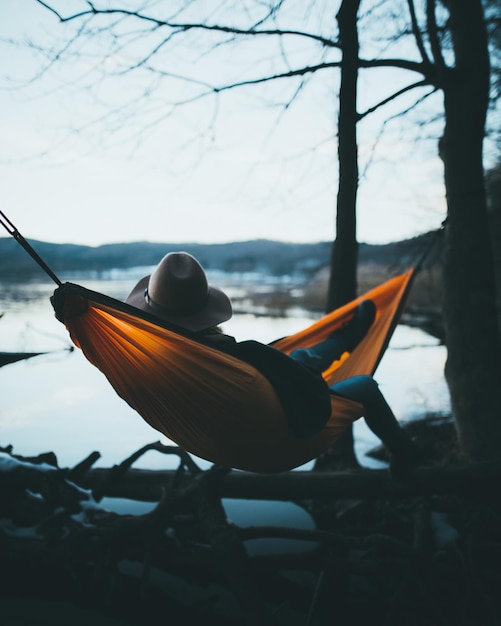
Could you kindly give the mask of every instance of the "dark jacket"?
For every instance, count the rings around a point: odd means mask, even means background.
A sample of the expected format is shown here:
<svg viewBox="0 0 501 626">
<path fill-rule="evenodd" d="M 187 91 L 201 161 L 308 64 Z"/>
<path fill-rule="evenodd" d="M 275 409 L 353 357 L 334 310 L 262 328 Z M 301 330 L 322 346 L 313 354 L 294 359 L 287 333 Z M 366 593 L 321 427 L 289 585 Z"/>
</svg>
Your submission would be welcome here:
<svg viewBox="0 0 501 626">
<path fill-rule="evenodd" d="M 283 407 L 291 431 L 298 437 L 309 437 L 323 429 L 331 414 L 330 391 L 321 374 L 301 364 L 274 347 L 255 341 L 236 342 L 234 338 L 213 330 L 202 333 L 205 342 L 253 366 L 269 380 L 278 396 Z"/>
</svg>

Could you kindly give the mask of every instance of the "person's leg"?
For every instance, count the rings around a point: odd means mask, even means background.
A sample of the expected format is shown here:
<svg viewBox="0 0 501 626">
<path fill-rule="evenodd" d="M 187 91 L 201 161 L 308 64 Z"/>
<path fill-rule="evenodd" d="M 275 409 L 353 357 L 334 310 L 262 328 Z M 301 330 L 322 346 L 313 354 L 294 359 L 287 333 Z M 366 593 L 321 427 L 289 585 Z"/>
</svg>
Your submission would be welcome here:
<svg viewBox="0 0 501 626">
<path fill-rule="evenodd" d="M 370 300 L 364 300 L 358 306 L 352 319 L 339 329 L 335 331 L 323 342 L 309 348 L 303 348 L 293 351 L 290 355 L 290 357 L 313 369 L 318 372 L 326 370 L 333 362 L 341 357 L 344 352 L 352 352 L 358 344 L 363 338 L 374 321 L 376 309 L 374 303 Z"/>
<path fill-rule="evenodd" d="M 383 443 L 390 454 L 390 470 L 395 477 L 401 477 L 417 464 L 418 458 L 416 448 L 413 442 L 403 430 L 397 420 L 391 408 L 382 394 L 376 381 L 370 376 L 355 376 L 331 386 L 331 391 L 336 394 L 359 402 L 364 405 L 365 410 L 364 417 L 369 428 Z"/>
<path fill-rule="evenodd" d="M 328 337 L 328 339 L 321 343 L 308 348 L 301 348 L 294 351 L 290 354 L 290 357 L 308 367 L 318 372 L 324 371 L 335 361 L 340 358 L 345 351 L 345 343 L 341 335 Z"/>
</svg>

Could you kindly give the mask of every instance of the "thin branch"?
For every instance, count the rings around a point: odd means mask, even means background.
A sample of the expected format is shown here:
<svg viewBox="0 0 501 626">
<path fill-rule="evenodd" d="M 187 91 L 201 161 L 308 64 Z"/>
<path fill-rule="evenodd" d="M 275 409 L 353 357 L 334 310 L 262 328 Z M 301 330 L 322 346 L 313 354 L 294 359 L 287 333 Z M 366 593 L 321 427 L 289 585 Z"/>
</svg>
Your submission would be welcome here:
<svg viewBox="0 0 501 626">
<path fill-rule="evenodd" d="M 285 0 L 281 0 L 276 4 L 271 6 L 268 12 L 264 17 L 260 19 L 254 24 L 253 28 L 260 26 L 270 19 L 274 18 L 283 5 Z"/>
<path fill-rule="evenodd" d="M 42 0 L 35 0 L 50 11 L 63 23 L 77 20 L 86 17 L 92 17 L 100 15 L 120 15 L 139 19 L 146 22 L 150 22 L 157 27 L 167 27 L 173 29 L 178 29 L 186 32 L 190 30 L 197 30 L 223 33 L 246 36 L 281 36 L 290 35 L 310 39 L 328 47 L 340 48 L 337 41 L 311 33 L 296 30 L 268 29 L 260 30 L 254 27 L 247 29 L 243 29 L 226 25 L 195 23 L 188 22 L 184 23 L 171 22 L 143 14 L 139 12 L 125 9 L 96 9 L 93 5 L 89 3 L 89 9 L 70 15 L 65 17 L 48 4 Z"/>
<path fill-rule="evenodd" d="M 321 63 L 317 65 L 308 66 L 284 72 L 247 80 L 235 82 L 220 86 L 212 86 L 197 80 L 176 75 L 153 68 L 148 68 L 152 71 L 162 76 L 179 78 L 197 84 L 206 86 L 214 93 L 219 93 L 240 87 L 265 83 L 279 79 L 303 76 L 314 73 L 320 70 L 325 69 L 339 67 L 341 62 L 329 62 L 327 63 Z M 186 100 L 182 103 L 191 102 L 208 94 L 200 94 L 190 99 Z"/>
<path fill-rule="evenodd" d="M 122 75 L 130 73 L 138 68 L 146 66 L 149 61 L 166 45 L 170 43 L 174 37 L 183 31 L 178 29 L 171 32 L 171 33 L 155 46 L 146 54 L 139 60 L 135 63 L 130 65 L 124 70 L 120 72 L 117 72 L 117 75 Z M 137 39 L 139 40 L 144 34 L 140 34 Z M 128 43 L 130 45 L 130 39 Z M 152 69 L 150 65 L 150 69 Z"/>
<path fill-rule="evenodd" d="M 384 99 L 375 105 L 366 110 L 365 112 L 358 115 L 358 120 L 362 119 L 371 113 L 392 101 L 407 92 L 417 88 L 427 86 L 430 84 L 427 80 L 424 80 L 408 85 Z M 431 93 L 437 90 L 434 87 Z"/>
<path fill-rule="evenodd" d="M 427 22 L 427 27 L 429 35 L 430 43 L 431 48 L 435 64 L 441 71 L 446 67 L 445 61 L 443 57 L 439 38 L 435 12 L 436 0 L 427 0 L 426 6 Z"/>
<path fill-rule="evenodd" d="M 363 173 L 361 174 L 361 178 L 365 176 L 373 160 L 373 156 L 375 151 L 375 147 L 381 138 L 387 125 L 388 125 L 393 121 L 399 118 L 404 116 L 438 90 L 435 88 L 430 92 L 424 95 L 419 98 L 411 105 L 400 111 L 396 114 L 389 117 L 385 119 L 378 133 L 373 145 L 372 150 L 372 156 L 368 160 Z"/>
<path fill-rule="evenodd" d="M 82 36 L 88 23 L 86 20 L 83 24 L 81 24 L 77 31 L 60 49 L 53 52 L 44 66 L 40 69 L 38 73 L 31 77 L 27 84 L 32 84 L 48 73 L 51 68 L 63 57 Z M 32 49 L 45 54 L 45 50 L 36 45 L 32 42 L 28 42 L 28 46 Z"/>
<path fill-rule="evenodd" d="M 438 88 L 435 87 L 430 91 L 419 98 L 413 103 L 408 107 L 407 107 L 398 113 L 386 119 L 384 123 L 386 124 L 400 117 L 407 115 L 410 111 L 414 109 L 432 95 L 438 91 Z"/>
<path fill-rule="evenodd" d="M 426 77 L 428 73 L 428 69 L 426 64 L 421 62 L 412 61 L 404 59 L 390 58 L 385 59 L 373 59 L 369 60 L 365 59 L 359 59 L 359 67 L 363 68 L 380 67 L 389 67 L 403 69 L 419 73 Z"/>
<path fill-rule="evenodd" d="M 419 51 L 424 64 L 430 65 L 431 63 L 426 51 L 420 29 L 418 23 L 415 11 L 415 5 L 414 0 L 407 0 L 411 21 L 412 27 L 412 31 Z"/>
</svg>

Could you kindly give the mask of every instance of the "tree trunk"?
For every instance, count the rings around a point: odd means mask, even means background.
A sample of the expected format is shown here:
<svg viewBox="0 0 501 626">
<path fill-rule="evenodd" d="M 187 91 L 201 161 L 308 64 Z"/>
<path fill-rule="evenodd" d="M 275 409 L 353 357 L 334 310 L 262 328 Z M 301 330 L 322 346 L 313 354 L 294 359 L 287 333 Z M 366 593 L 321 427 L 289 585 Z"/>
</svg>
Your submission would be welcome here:
<svg viewBox="0 0 501 626">
<path fill-rule="evenodd" d="M 482 156 L 489 87 L 489 59 L 485 26 L 481 0 L 463 0 L 448 3 L 451 20 L 450 25 L 456 62 L 455 70 L 444 69 L 442 80 L 446 121 L 440 151 L 444 163 L 448 213 L 444 252 L 444 317 L 448 354 L 446 374 L 459 441 L 463 452 L 472 459 L 496 458 L 501 454 L 501 376 L 500 343 L 496 320 L 495 289 Z"/>
<path fill-rule="evenodd" d="M 359 49 L 357 18 L 360 0 L 343 0 L 337 17 L 342 54 L 338 126 L 338 153 L 339 175 L 336 217 L 336 237 L 332 249 L 327 304 L 327 312 L 335 309 L 356 297 L 357 289 L 358 245 L 356 234 L 356 207 L 358 184 L 357 113 L 357 88 Z M 329 469 L 359 466 L 354 451 L 353 429 L 349 428 L 337 444 L 330 449 L 325 456 L 317 461 L 316 469 Z"/>
<path fill-rule="evenodd" d="M 501 164 L 498 164 L 495 168 L 488 173 L 487 182 L 488 207 L 489 217 L 489 226 L 491 237 L 491 243 L 493 255 L 496 292 L 498 330 L 501 334 L 501 236 Z"/>
<path fill-rule="evenodd" d="M 338 152 L 339 174 L 336 219 L 336 237 L 332 249 L 327 312 L 335 309 L 357 296 L 357 279 L 358 245 L 356 235 L 356 206 L 358 186 L 357 115 L 357 88 L 359 47 L 357 25 L 357 16 L 361 0 L 344 0 L 337 16 L 342 54 L 338 126 Z"/>
</svg>

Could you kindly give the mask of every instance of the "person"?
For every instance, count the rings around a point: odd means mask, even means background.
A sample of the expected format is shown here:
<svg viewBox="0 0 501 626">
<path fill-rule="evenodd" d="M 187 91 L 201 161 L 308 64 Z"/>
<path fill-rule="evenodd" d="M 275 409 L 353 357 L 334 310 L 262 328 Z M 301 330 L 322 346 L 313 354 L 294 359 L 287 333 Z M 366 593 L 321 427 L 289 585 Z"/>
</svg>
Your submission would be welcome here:
<svg viewBox="0 0 501 626">
<path fill-rule="evenodd" d="M 210 345 L 234 354 L 238 343 L 234 338 L 224 333 L 220 325 L 232 318 L 233 310 L 231 301 L 225 292 L 209 283 L 205 271 L 197 259 L 187 252 L 170 252 L 164 256 L 152 273 L 139 280 L 126 299 L 126 303 L 191 333 Z M 416 446 L 403 430 L 373 377 L 365 374 L 348 378 L 331 386 L 328 391 L 363 404 L 365 421 L 374 434 L 383 442 L 390 456 L 390 473 L 397 478 L 403 478 L 418 462 Z M 321 378 L 321 372 L 346 352 L 352 352 L 363 338 L 375 319 L 376 309 L 372 300 L 365 300 L 360 303 L 353 316 L 344 326 L 336 330 L 324 341 L 312 347 L 297 349 L 287 356 L 269 345 L 256 342 L 241 342 L 252 344 L 252 353 L 263 354 L 256 362 L 263 365 L 273 356 L 280 354 L 278 361 L 272 358 L 272 365 L 260 370 L 274 384 L 280 369 L 289 370 L 282 364 L 292 361 L 301 365 L 301 372 L 315 372 L 323 387 L 327 386 Z M 286 393 L 292 393 L 297 384 L 289 384 Z M 282 394 L 281 400 L 287 398 Z"/>
</svg>

